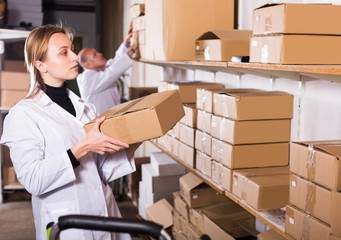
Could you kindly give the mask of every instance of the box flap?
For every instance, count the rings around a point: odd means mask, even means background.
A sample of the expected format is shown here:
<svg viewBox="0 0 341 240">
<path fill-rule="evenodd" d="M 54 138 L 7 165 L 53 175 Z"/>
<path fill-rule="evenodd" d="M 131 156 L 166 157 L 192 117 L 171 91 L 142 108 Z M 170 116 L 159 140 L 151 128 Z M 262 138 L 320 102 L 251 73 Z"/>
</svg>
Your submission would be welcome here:
<svg viewBox="0 0 341 240">
<path fill-rule="evenodd" d="M 307 147 L 311 147 L 327 153 L 338 158 L 339 159 L 341 155 L 341 140 L 327 140 L 325 141 L 312 141 L 296 142 L 292 142 L 294 143 L 307 146 Z"/>
<path fill-rule="evenodd" d="M 286 3 L 268 3 L 263 5 L 260 6 L 260 7 L 253 9 L 255 10 L 269 7 L 281 5 L 284 5 Z"/>
<path fill-rule="evenodd" d="M 254 91 L 250 92 L 246 91 L 237 91 L 233 92 L 227 92 L 226 95 L 232 96 L 237 98 L 238 99 L 242 97 L 265 97 L 270 96 L 268 97 L 277 96 L 285 96 L 290 95 L 289 93 L 278 91 Z"/>
<path fill-rule="evenodd" d="M 204 183 L 204 182 L 193 174 L 192 173 L 188 173 L 180 178 L 180 183 L 181 181 L 182 185 L 186 186 L 187 191 L 188 190 L 191 190 L 199 186 Z"/>
<path fill-rule="evenodd" d="M 163 198 L 151 206 L 147 208 L 146 209 L 146 213 L 147 219 L 157 223 L 161 225 L 166 229 L 171 226 L 173 225 L 173 219 L 172 214 L 173 208 L 167 200 Z"/>
<path fill-rule="evenodd" d="M 213 29 L 211 30 L 206 32 L 201 35 L 197 40 L 208 40 L 213 39 L 230 40 L 228 39 L 235 40 L 247 40 L 252 35 L 252 31 L 247 30 L 243 30 L 223 29 Z"/>
</svg>

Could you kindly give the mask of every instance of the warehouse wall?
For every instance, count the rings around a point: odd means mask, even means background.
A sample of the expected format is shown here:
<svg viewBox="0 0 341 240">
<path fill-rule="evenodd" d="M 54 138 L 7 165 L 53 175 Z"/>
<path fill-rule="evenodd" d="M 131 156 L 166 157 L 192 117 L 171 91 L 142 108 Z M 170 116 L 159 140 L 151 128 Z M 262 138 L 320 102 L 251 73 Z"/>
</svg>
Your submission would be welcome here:
<svg viewBox="0 0 341 240">
<path fill-rule="evenodd" d="M 138 74 L 133 75 L 131 84 L 134 86 L 157 86 L 159 81 L 165 79 L 175 79 L 202 80 L 222 83 L 228 88 L 255 88 L 267 90 L 279 90 L 288 92 L 294 95 L 294 117 L 292 121 L 291 140 L 318 140 L 341 139 L 341 77 L 328 75 L 324 76 L 320 76 L 310 74 L 302 75 L 295 73 L 278 72 L 273 74 L 256 71 L 252 72 L 246 68 L 244 72 L 237 72 L 229 68 L 223 72 L 213 72 L 198 70 L 186 70 L 153 66 L 146 64 L 136 63 L 132 71 L 137 70 Z M 238 11 L 239 18 L 238 25 L 238 29 L 248 30 L 252 30 L 252 10 L 271 1 L 267 0 L 239 0 Z M 330 2 L 337 5 L 341 5 L 340 1 L 331 1 L 298 0 L 294 1 L 277 1 L 275 2 L 296 3 L 313 3 Z M 139 78 L 144 75 L 144 79 Z M 129 19 L 129 16 L 124 17 Z"/>
</svg>

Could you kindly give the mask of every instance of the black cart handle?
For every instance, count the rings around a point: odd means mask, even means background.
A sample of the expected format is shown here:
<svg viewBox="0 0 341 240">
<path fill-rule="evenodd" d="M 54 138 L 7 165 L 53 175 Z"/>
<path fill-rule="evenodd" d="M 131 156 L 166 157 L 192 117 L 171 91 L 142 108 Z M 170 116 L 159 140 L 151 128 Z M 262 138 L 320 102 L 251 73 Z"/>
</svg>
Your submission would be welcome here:
<svg viewBox="0 0 341 240">
<path fill-rule="evenodd" d="M 167 236 L 162 237 L 165 233 L 162 226 L 153 222 L 143 220 L 129 219 L 118 218 L 110 217 L 103 217 L 84 215 L 68 215 L 59 217 L 58 222 L 53 224 L 49 235 L 51 240 L 57 239 L 61 231 L 71 228 L 91 230 L 95 230 L 104 231 L 126 233 L 145 234 L 150 236 L 156 239 L 168 239 Z"/>
</svg>

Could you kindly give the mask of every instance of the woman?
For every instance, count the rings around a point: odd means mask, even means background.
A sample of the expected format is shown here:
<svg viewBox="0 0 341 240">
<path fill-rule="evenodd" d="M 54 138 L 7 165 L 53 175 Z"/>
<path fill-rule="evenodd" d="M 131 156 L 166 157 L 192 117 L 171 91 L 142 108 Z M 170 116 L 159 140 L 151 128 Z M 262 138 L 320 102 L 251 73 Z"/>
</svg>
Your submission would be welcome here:
<svg viewBox="0 0 341 240">
<path fill-rule="evenodd" d="M 32 203 L 37 239 L 46 239 L 46 226 L 49 222 L 57 220 L 59 216 L 70 214 L 83 214 L 101 216 L 120 216 L 119 210 L 113 196 L 112 191 L 107 183 L 136 170 L 133 155 L 138 145 L 129 146 L 124 143 L 101 134 L 99 126 L 105 118 L 98 119 L 92 129 L 86 135 L 83 128 L 84 124 L 96 117 L 95 108 L 90 104 L 83 101 L 65 87 L 65 80 L 75 79 L 79 73 L 77 65 L 78 57 L 73 51 L 72 36 L 68 29 L 52 25 L 47 25 L 34 29 L 27 38 L 25 45 L 25 61 L 31 77 L 31 88 L 28 97 L 22 100 L 13 107 L 5 119 L 1 143 L 9 147 L 12 161 L 19 181 L 32 195 Z M 112 234 L 104 232 L 79 230 L 72 229 L 61 232 L 61 239 L 130 239 L 129 235 Z"/>
</svg>

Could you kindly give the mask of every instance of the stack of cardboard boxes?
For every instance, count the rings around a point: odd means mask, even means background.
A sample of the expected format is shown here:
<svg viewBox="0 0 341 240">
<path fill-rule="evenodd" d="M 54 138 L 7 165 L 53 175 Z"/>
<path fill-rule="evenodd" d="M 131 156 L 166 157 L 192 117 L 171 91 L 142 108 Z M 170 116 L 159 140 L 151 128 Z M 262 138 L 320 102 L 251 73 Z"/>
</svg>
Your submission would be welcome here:
<svg viewBox="0 0 341 240">
<path fill-rule="evenodd" d="M 136 58 L 145 58 L 145 8 L 145 4 L 135 4 L 130 7 L 130 17 L 133 22 L 133 34 L 138 36 L 137 37 L 138 42 L 136 43 L 132 42 L 132 44 L 137 44 L 138 48 L 133 57 Z"/>
<path fill-rule="evenodd" d="M 139 182 L 139 198 L 138 203 L 139 215 L 146 218 L 145 212 L 145 208 L 150 206 L 157 201 L 163 198 L 167 199 L 168 201 L 172 201 L 172 193 L 180 190 L 179 182 L 179 178 L 186 173 L 186 169 L 184 168 L 164 153 L 160 152 L 150 153 L 150 164 L 142 164 L 141 171 L 142 177 L 142 181 Z"/>
<path fill-rule="evenodd" d="M 297 239 L 329 239 L 331 232 L 333 235 L 331 239 L 341 239 L 341 212 L 340 208 L 341 202 L 341 168 L 339 160 L 341 149 L 341 140 L 338 141 L 325 141 L 303 142 L 292 142 L 290 152 L 290 191 L 289 204 L 286 208 L 286 216 L 285 229 L 287 234 Z"/>
<path fill-rule="evenodd" d="M 340 64 L 341 47 L 339 48 L 341 37 L 341 29 L 334 24 L 341 19 L 341 5 L 317 4 L 281 4 L 268 4 L 254 10 L 253 15 L 253 36 L 250 44 L 250 62 L 282 64 Z"/>
</svg>

